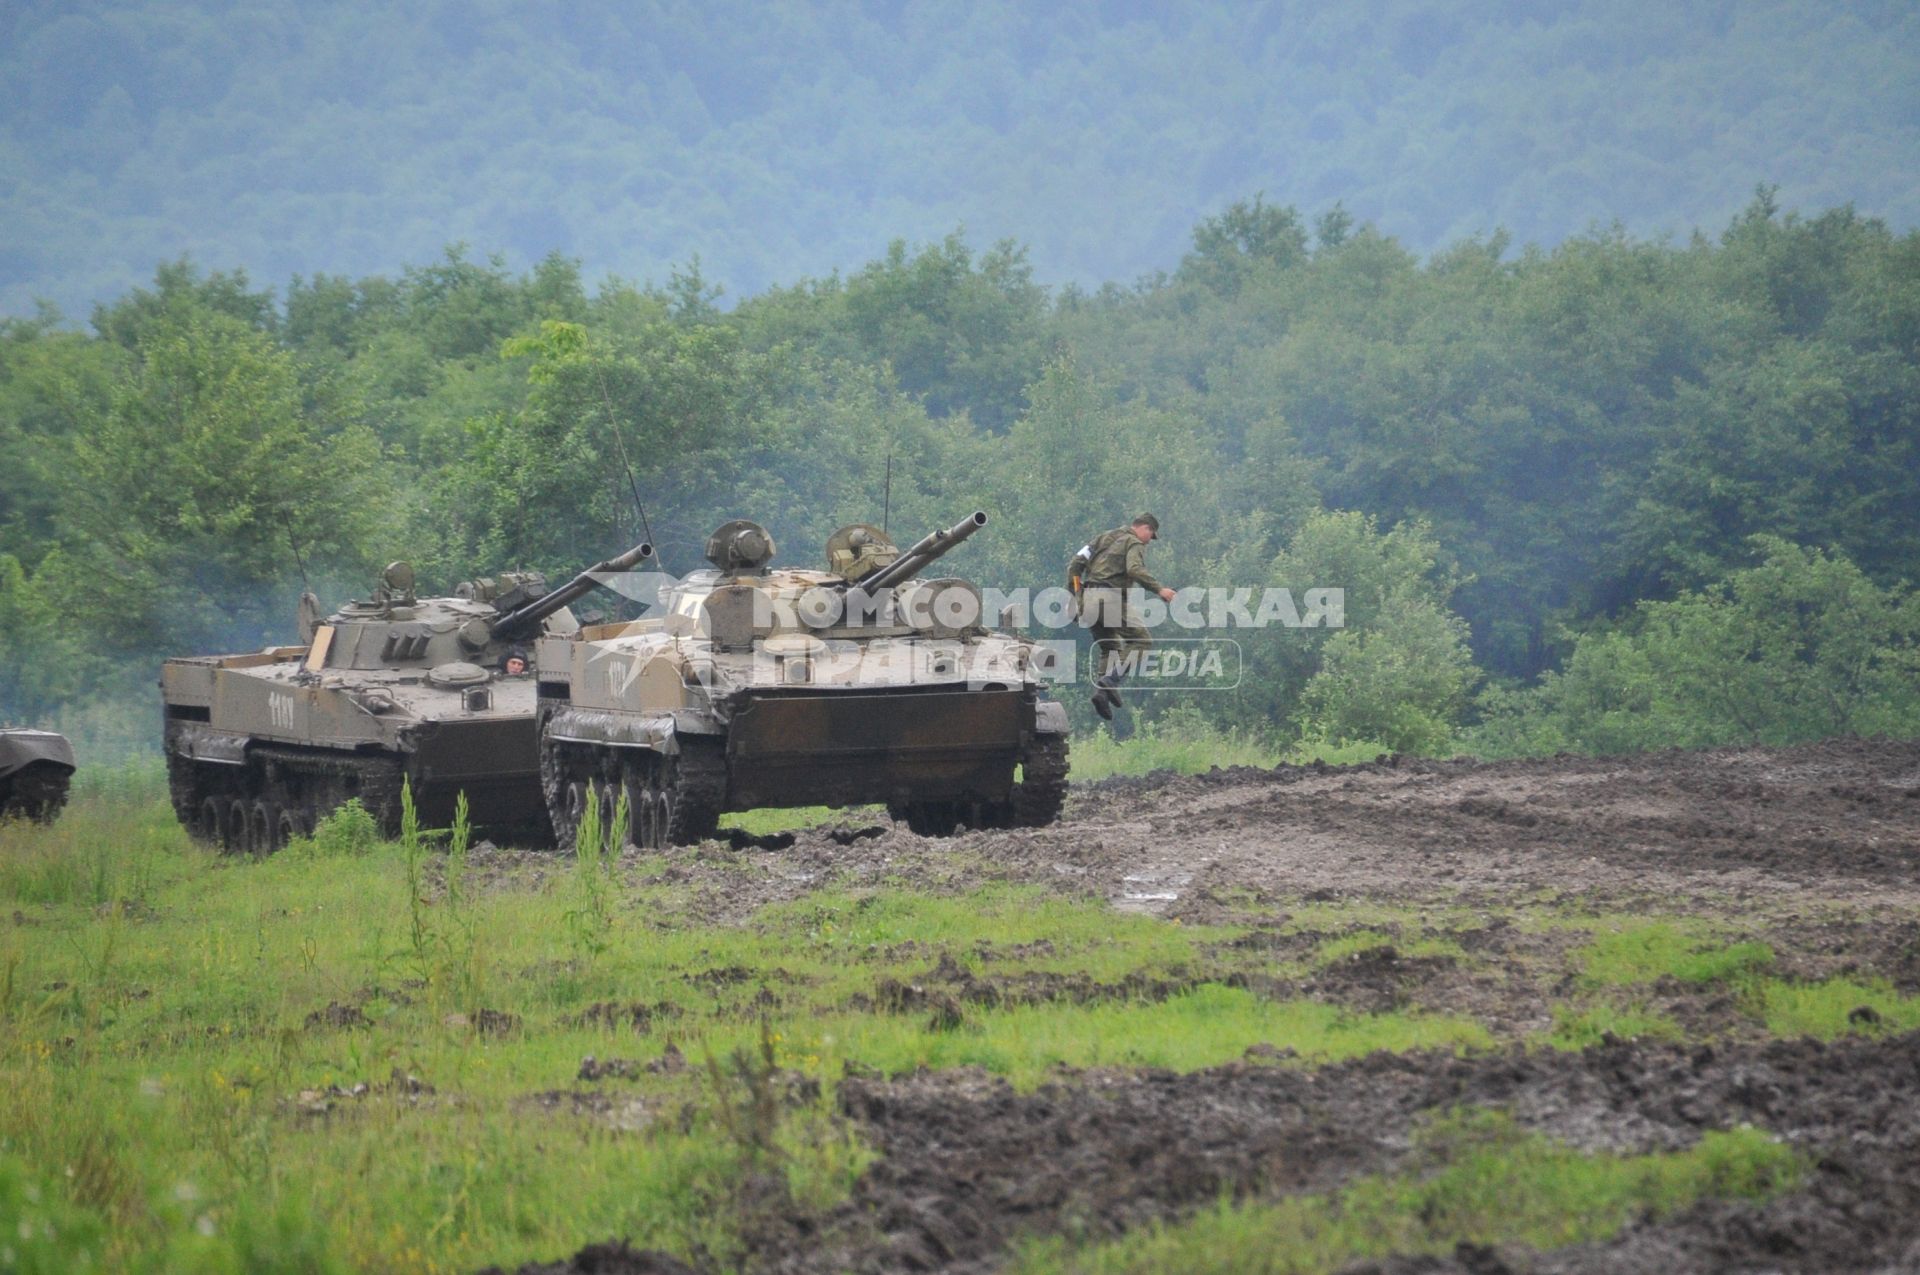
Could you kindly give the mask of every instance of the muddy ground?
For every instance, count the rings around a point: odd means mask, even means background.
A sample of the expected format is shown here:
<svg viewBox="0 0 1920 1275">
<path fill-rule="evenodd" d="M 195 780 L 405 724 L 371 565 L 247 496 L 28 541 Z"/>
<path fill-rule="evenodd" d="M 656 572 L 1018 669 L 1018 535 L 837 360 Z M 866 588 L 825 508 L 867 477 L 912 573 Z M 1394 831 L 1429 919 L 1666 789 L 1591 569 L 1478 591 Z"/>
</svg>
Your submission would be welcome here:
<svg viewBox="0 0 1920 1275">
<path fill-rule="evenodd" d="M 1065 1231 L 1097 1238 L 1209 1204 L 1223 1193 L 1325 1191 L 1357 1175 L 1405 1168 L 1421 1118 L 1464 1102 L 1502 1107 L 1523 1124 L 1584 1147 L 1640 1150 L 1686 1146 L 1703 1131 L 1753 1122 L 1802 1147 L 1812 1167 L 1800 1188 L 1766 1204 L 1705 1203 L 1602 1243 L 1543 1254 L 1465 1249 L 1445 1259 L 1395 1259 L 1376 1271 L 1920 1271 L 1920 1034 L 1884 1034 L 1864 1015 L 1858 1039 L 1776 1041 L 1713 988 L 1664 980 L 1639 991 L 1643 1002 L 1683 1027 L 1687 1043 L 1607 1040 L 1580 1053 L 1519 1044 L 1548 1027 L 1574 973 L 1567 950 L 1586 936 L 1512 922 L 1511 914 L 1684 913 L 1773 948 L 1776 976 L 1884 979 L 1903 992 L 1920 991 L 1920 742 L 1838 741 L 1812 746 L 1495 763 L 1404 761 L 1352 768 L 1292 767 L 1107 781 L 1078 788 L 1058 826 L 927 841 L 890 826 L 851 824 L 743 845 L 676 851 L 663 876 L 690 920 L 743 921 L 758 907 L 826 886 L 889 882 L 942 891 L 1012 880 L 1188 921 L 1252 925 L 1242 943 L 1290 958 L 1326 939 L 1286 924 L 1291 913 L 1320 903 L 1394 909 L 1393 943 L 1441 939 L 1466 957 L 1415 958 L 1386 943 L 1267 990 L 1371 1011 L 1406 1006 L 1473 1016 L 1501 1045 L 1483 1054 L 1379 1054 L 1323 1068 L 1269 1064 L 1285 1042 L 1257 1042 L 1250 1062 L 1188 1074 L 1101 1071 L 1064 1076 L 1029 1096 L 968 1072 L 847 1080 L 842 1107 L 881 1154 L 850 1204 L 830 1217 L 765 1216 L 754 1223 L 757 1265 L 766 1270 L 993 1270 L 1017 1234 Z M 554 1271 L 673 1269 L 616 1247 L 586 1251 Z M 920 993 L 964 1011 L 977 992 L 952 965 L 931 967 Z M 504 877 L 546 869 L 504 853 L 485 866 Z"/>
</svg>

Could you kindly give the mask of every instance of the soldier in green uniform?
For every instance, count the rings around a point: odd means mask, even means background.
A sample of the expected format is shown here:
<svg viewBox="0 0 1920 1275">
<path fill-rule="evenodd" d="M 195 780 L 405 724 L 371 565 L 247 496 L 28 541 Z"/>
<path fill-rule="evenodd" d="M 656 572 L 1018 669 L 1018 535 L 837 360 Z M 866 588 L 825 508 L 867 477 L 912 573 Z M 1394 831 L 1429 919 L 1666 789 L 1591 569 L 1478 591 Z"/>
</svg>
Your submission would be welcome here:
<svg viewBox="0 0 1920 1275">
<path fill-rule="evenodd" d="M 1103 719 L 1112 720 L 1114 707 L 1120 705 L 1119 682 L 1153 641 L 1135 611 L 1126 602 L 1126 590 L 1140 587 L 1171 603 L 1175 592 L 1158 581 L 1145 567 L 1145 545 L 1158 537 L 1158 519 L 1151 513 L 1142 513 L 1128 525 L 1101 533 L 1075 554 L 1069 568 L 1069 583 L 1081 600 L 1081 618 L 1092 630 L 1099 669 L 1091 704 Z"/>
</svg>

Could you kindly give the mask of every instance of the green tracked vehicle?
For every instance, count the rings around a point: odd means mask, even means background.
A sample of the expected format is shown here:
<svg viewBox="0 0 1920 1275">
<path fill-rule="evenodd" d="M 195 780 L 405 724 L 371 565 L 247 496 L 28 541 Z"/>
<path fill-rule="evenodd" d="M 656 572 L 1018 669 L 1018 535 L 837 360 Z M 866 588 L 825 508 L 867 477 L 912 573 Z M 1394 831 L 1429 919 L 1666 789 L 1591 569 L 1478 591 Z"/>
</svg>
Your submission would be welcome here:
<svg viewBox="0 0 1920 1275">
<path fill-rule="evenodd" d="M 451 597 L 416 598 L 414 573 L 404 562 L 391 565 L 370 600 L 352 602 L 322 620 L 310 595 L 302 600 L 301 644 L 248 654 L 171 658 L 163 665 L 164 743 L 175 814 L 197 839 L 232 850 L 265 853 L 311 831 L 320 817 L 357 798 L 389 837 L 400 829 L 402 785 L 409 785 L 423 826 L 447 826 L 464 792 L 472 824 L 481 835 L 518 844 L 552 844 L 540 781 L 530 643 L 578 632 L 569 606 L 611 574 L 629 571 L 652 552 L 644 543 L 550 591 L 537 573 L 512 573 L 462 584 Z"/>
<path fill-rule="evenodd" d="M 590 800 L 598 800 L 607 819 L 624 793 L 633 840 L 644 848 L 695 842 L 713 834 L 721 813 L 767 807 L 881 805 L 922 835 L 947 835 L 962 827 L 1041 826 L 1058 818 L 1068 785 L 1068 722 L 1063 706 L 1046 697 L 1043 680 L 1055 651 L 981 623 L 979 589 L 963 579 L 919 579 L 923 570 L 987 524 L 986 513 L 976 514 L 903 550 L 872 525 L 846 527 L 828 542 L 829 570 L 770 569 L 774 543 L 764 528 L 744 520 L 724 524 L 706 542 L 710 567 L 669 588 L 657 613 L 636 622 L 549 635 L 537 643 L 542 780 L 550 816 L 561 845 L 569 845 Z"/>
</svg>

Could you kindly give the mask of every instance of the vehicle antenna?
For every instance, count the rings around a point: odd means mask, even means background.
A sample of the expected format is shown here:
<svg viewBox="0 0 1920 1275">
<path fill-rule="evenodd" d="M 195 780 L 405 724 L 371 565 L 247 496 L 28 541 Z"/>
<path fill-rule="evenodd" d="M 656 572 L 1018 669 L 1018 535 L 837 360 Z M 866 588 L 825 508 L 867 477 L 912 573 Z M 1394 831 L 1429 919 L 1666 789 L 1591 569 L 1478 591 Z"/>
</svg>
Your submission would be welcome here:
<svg viewBox="0 0 1920 1275">
<path fill-rule="evenodd" d="M 301 576 L 304 590 L 311 592 L 307 571 L 294 529 L 290 513 L 283 509 L 283 521 L 289 538 L 289 542 Z"/>
<path fill-rule="evenodd" d="M 883 501 L 883 534 L 887 534 L 890 511 L 891 472 L 893 461 L 892 455 L 890 451 L 886 459 L 885 484 L 885 491 Z"/>
<path fill-rule="evenodd" d="M 640 521 L 644 540 L 650 544 L 654 541 L 622 435 L 604 375 L 604 371 L 596 364 L 595 371 L 606 409 L 610 428 L 615 441 Z"/>
</svg>

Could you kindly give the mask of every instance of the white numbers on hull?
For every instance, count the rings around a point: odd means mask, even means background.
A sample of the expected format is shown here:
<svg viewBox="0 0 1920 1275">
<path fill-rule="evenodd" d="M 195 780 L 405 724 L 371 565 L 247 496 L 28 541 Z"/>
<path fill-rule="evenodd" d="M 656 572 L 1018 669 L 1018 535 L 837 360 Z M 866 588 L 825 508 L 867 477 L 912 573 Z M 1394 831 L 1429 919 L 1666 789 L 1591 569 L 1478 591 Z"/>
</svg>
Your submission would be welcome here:
<svg viewBox="0 0 1920 1275">
<path fill-rule="evenodd" d="M 270 693 L 268 705 L 271 724 L 275 729 L 289 731 L 293 729 L 295 721 L 295 701 L 291 695 L 278 693 Z"/>
</svg>

